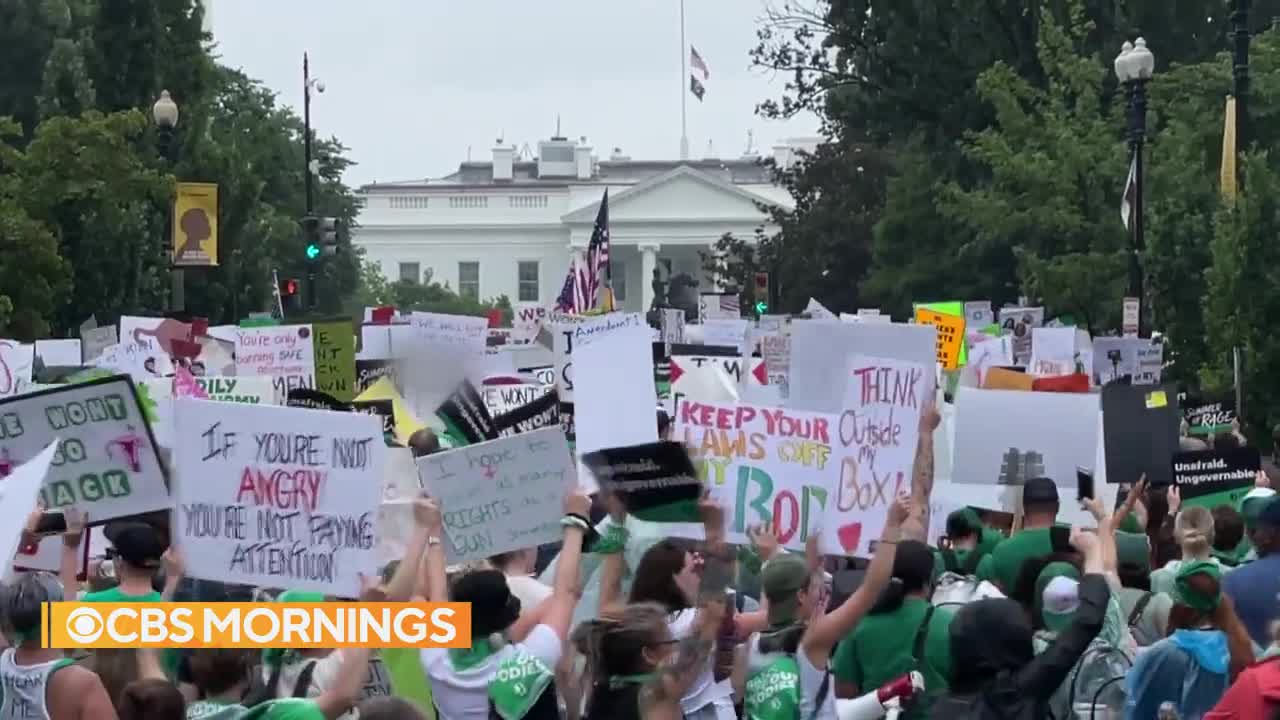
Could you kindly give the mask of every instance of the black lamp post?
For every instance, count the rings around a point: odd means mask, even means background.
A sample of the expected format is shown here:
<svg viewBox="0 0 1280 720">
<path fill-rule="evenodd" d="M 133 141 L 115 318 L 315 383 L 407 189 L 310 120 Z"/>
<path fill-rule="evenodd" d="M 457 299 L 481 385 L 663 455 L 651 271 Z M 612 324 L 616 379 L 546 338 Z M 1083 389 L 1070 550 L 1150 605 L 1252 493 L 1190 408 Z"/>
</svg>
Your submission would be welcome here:
<svg viewBox="0 0 1280 720">
<path fill-rule="evenodd" d="M 303 67 L 304 89 L 304 176 L 305 216 L 302 226 L 308 229 L 315 227 L 315 223 L 311 221 L 315 214 L 314 204 L 313 175 L 318 174 L 319 164 L 312 157 L 312 134 L 310 113 L 312 90 L 324 94 L 325 86 L 321 80 L 310 76 L 308 55 L 304 52 Z M 306 298 L 309 307 L 313 309 L 318 305 L 316 274 L 316 264 L 320 258 L 308 256 Z M 305 243 L 318 243 L 317 238 L 307 237 Z"/>
<path fill-rule="evenodd" d="M 1144 222 L 1144 150 L 1146 130 L 1147 98 L 1146 87 L 1153 74 L 1155 60 L 1142 37 L 1132 43 L 1126 42 L 1115 61 L 1115 73 L 1126 90 L 1128 113 L 1128 142 L 1130 150 L 1133 176 L 1133 187 L 1130 212 L 1131 250 L 1129 269 L 1129 294 L 1139 299 L 1139 326 L 1141 335 L 1146 335 L 1145 321 L 1148 313 L 1145 307 L 1144 284 L 1144 274 L 1141 262 L 1141 255 L 1145 249 Z"/>
<path fill-rule="evenodd" d="M 179 117 L 179 109 L 167 90 L 163 90 L 152 108 L 152 117 L 158 131 L 158 150 L 163 160 L 171 165 L 173 159 L 173 136 Z M 166 210 L 166 216 L 171 221 L 166 225 L 163 245 L 169 261 L 171 280 L 171 290 L 170 311 L 179 312 L 185 308 L 185 279 L 182 268 L 174 264 L 174 249 L 169 247 L 172 230 L 172 202 Z"/>
<path fill-rule="evenodd" d="M 1236 101 L 1236 147 L 1238 153 L 1246 147 L 1248 136 L 1248 106 L 1250 90 L 1249 63 L 1250 37 L 1250 0 L 1233 0 L 1230 18 L 1233 28 L 1233 91 Z"/>
</svg>

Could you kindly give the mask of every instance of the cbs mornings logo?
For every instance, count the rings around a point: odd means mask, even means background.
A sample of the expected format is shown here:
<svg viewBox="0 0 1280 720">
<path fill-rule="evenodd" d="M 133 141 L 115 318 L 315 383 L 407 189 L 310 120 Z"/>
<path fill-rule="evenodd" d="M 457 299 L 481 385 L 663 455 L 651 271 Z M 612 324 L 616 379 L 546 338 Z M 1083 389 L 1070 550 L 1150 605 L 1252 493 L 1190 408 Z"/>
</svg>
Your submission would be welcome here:
<svg viewBox="0 0 1280 720">
<path fill-rule="evenodd" d="M 98 603 L 60 602 L 46 603 L 42 609 L 42 646 L 49 648 L 73 649 L 88 648 L 188 647 L 193 648 L 331 648 L 354 647 L 383 648 L 468 648 L 471 640 L 471 612 L 470 603 L 365 603 L 343 602 L 301 603 Z"/>
</svg>

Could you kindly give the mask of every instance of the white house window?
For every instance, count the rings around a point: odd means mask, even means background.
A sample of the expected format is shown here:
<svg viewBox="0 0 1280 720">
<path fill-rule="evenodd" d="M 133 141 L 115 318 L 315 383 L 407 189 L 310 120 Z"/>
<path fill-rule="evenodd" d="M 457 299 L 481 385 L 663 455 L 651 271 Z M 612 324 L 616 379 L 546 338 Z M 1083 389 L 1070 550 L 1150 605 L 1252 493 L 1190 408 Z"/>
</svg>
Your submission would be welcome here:
<svg viewBox="0 0 1280 720">
<path fill-rule="evenodd" d="M 420 282 L 421 278 L 421 273 L 420 264 L 416 262 L 399 262 L 399 277 L 400 281 L 409 282 Z"/>
<path fill-rule="evenodd" d="M 459 288 L 459 295 L 473 300 L 478 301 L 480 294 L 479 263 L 472 261 L 470 262 L 460 262 L 458 266 Z"/>
<path fill-rule="evenodd" d="M 626 300 L 627 296 L 627 269 L 625 264 L 622 260 L 613 259 L 611 262 L 611 275 L 612 287 L 615 300 L 621 302 Z"/>
<path fill-rule="evenodd" d="M 518 300 L 522 302 L 537 302 L 540 296 L 539 279 L 539 263 L 535 261 L 518 261 Z"/>
</svg>

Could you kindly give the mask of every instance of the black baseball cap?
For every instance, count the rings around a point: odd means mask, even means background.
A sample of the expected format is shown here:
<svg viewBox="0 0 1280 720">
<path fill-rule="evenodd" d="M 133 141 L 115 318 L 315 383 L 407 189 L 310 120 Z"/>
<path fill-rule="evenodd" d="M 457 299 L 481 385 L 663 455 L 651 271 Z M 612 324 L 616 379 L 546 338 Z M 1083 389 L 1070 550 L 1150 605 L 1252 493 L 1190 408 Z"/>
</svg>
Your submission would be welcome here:
<svg viewBox="0 0 1280 720">
<path fill-rule="evenodd" d="M 130 565 L 139 568 L 156 568 L 160 566 L 161 557 L 167 548 L 156 528 L 141 522 L 124 522 L 113 524 L 104 532 L 119 557 Z"/>
<path fill-rule="evenodd" d="M 1052 479 L 1045 477 L 1035 477 L 1027 480 L 1023 487 L 1022 497 L 1024 506 L 1028 504 L 1046 504 L 1059 502 L 1059 496 L 1056 484 Z"/>
</svg>

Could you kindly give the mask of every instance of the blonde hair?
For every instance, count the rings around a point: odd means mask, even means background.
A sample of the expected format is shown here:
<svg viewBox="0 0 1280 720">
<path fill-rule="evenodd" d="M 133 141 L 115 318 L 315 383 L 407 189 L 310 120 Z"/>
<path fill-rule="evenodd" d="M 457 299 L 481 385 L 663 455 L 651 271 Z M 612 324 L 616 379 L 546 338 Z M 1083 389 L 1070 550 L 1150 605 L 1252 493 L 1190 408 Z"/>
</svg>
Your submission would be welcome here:
<svg viewBox="0 0 1280 720">
<path fill-rule="evenodd" d="M 1201 507 L 1190 507 L 1182 510 L 1177 516 L 1175 523 L 1174 535 L 1185 557 L 1204 557 L 1208 555 L 1213 547 L 1214 535 L 1214 525 L 1212 513 L 1208 509 Z"/>
</svg>

